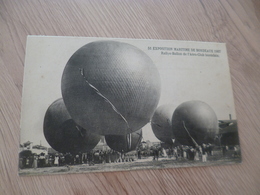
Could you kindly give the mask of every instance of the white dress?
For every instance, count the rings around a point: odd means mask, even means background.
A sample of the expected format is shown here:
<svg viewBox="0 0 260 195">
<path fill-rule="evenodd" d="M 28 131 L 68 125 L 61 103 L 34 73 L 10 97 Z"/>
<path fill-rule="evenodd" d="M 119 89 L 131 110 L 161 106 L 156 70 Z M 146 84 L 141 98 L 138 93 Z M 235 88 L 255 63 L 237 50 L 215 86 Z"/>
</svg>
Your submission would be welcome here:
<svg viewBox="0 0 260 195">
<path fill-rule="evenodd" d="M 56 156 L 54 161 L 54 165 L 58 165 L 59 163 L 59 157 Z"/>
</svg>

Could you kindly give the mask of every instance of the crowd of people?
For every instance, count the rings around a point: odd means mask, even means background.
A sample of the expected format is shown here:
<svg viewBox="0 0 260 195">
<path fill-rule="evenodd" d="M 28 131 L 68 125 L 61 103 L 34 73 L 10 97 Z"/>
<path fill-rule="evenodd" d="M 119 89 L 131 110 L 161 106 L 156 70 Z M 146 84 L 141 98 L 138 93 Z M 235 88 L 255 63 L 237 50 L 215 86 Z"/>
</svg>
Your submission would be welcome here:
<svg viewBox="0 0 260 195">
<path fill-rule="evenodd" d="M 153 160 L 158 160 L 159 157 L 163 157 L 172 158 L 176 160 L 180 159 L 179 158 L 191 160 L 202 160 L 202 162 L 206 162 L 208 156 L 212 156 L 213 154 L 213 145 L 209 144 L 203 144 L 200 146 L 195 147 L 191 146 L 186 146 L 182 145 L 174 147 L 169 147 L 165 149 L 161 147 L 157 147 L 153 148 Z"/>
<path fill-rule="evenodd" d="M 86 153 L 81 153 L 73 154 L 69 153 L 61 154 L 63 153 L 58 153 L 54 155 L 50 156 L 49 161 L 51 166 L 57 166 L 70 165 L 87 164 L 92 165 L 97 164 L 112 163 L 118 161 L 120 155 L 118 152 L 111 150 L 99 150 L 95 151 L 93 150 Z"/>
<path fill-rule="evenodd" d="M 59 166 L 72 165 L 87 164 L 91 166 L 91 165 L 98 164 L 113 163 L 126 162 L 134 161 L 136 158 L 136 154 L 132 152 L 129 153 L 119 152 L 112 150 L 91 150 L 91 151 L 84 153 L 78 152 L 80 153 L 75 154 L 69 153 L 70 152 L 64 154 L 62 153 L 48 154 L 42 153 L 39 155 L 35 154 L 24 156 L 20 156 L 20 168 L 27 168 L 48 167 Z"/>
<path fill-rule="evenodd" d="M 218 151 L 218 155 L 221 157 L 240 157 L 241 153 L 239 145 L 233 146 L 218 146 L 214 149 L 215 146 L 209 143 L 207 144 L 202 144 L 201 146 L 197 145 L 196 147 L 190 146 L 184 146 L 182 145 L 174 147 L 170 147 L 165 149 L 161 147 L 157 148 L 159 147 L 153 149 L 153 160 L 158 160 L 158 157 L 161 157 L 172 158 L 176 160 L 180 159 L 185 159 L 193 161 L 193 160 L 197 161 L 201 160 L 203 162 L 207 162 L 209 156 L 213 156 L 214 155 L 214 151 Z"/>
<path fill-rule="evenodd" d="M 56 153 L 52 154 L 42 153 L 38 155 L 34 154 L 20 157 L 20 168 L 33 168 L 42 167 L 65 166 L 85 164 L 91 166 L 95 164 L 116 163 L 125 162 L 129 162 L 144 158 L 153 157 L 153 160 L 158 161 L 159 158 L 171 158 L 175 160 L 182 159 L 192 160 L 206 162 L 208 157 L 209 156 L 213 156 L 213 145 L 209 144 L 203 144 L 200 146 L 194 147 L 190 146 L 186 146 L 180 145 L 180 146 L 164 148 L 160 146 L 154 146 L 145 150 L 139 148 L 135 151 L 126 153 L 123 151 L 119 152 L 112 150 L 92 150 L 88 152 L 84 153 L 80 152 L 76 154 L 66 153 Z M 232 156 L 237 158 L 240 154 L 240 150 L 239 146 L 233 146 L 232 149 L 233 153 Z M 227 156 L 228 151 L 231 151 L 230 147 L 226 146 L 222 146 L 221 150 L 223 157 Z"/>
</svg>

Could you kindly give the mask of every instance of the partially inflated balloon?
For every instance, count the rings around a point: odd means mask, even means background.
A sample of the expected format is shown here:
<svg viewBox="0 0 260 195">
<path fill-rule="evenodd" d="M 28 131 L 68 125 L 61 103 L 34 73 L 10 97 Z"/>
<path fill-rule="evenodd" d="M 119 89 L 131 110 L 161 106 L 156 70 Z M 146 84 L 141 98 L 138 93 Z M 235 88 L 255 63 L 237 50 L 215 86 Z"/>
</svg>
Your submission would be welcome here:
<svg viewBox="0 0 260 195">
<path fill-rule="evenodd" d="M 173 134 L 172 125 L 172 117 L 174 110 L 175 109 L 173 105 L 160 105 L 156 110 L 151 120 L 151 124 L 153 132 L 155 135 L 159 140 L 168 144 L 172 144 L 175 142 L 175 138 Z"/>
<path fill-rule="evenodd" d="M 193 145 L 193 146 L 197 144 L 201 145 L 203 143 L 212 143 L 215 137 L 218 133 L 218 122 L 217 117 L 213 109 L 207 104 L 203 102 L 199 101 L 189 101 L 185 102 L 178 106 L 174 112 L 172 119 L 173 132 L 177 140 L 183 145 Z"/>
<path fill-rule="evenodd" d="M 125 135 L 140 129 L 149 122 L 157 106 L 160 95 L 160 77 L 157 69 L 149 56 L 139 49 L 129 44 L 113 41 L 96 41 L 88 44 L 82 47 L 73 54 L 69 60 L 64 70 L 61 83 L 62 95 L 66 106 L 71 116 L 75 122 L 86 129 L 90 129 L 98 134 L 105 135 Z"/>
<path fill-rule="evenodd" d="M 105 138 L 107 145 L 112 149 L 119 152 L 128 152 L 136 149 L 139 144 L 140 144 L 142 137 L 142 130 L 138 130 L 130 134 L 124 135 L 106 135 Z"/>
<path fill-rule="evenodd" d="M 89 131 L 84 129 L 75 123 L 73 119 L 70 116 L 68 112 L 62 99 L 58 99 L 50 105 L 46 112 L 44 120 L 44 134 L 47 141 L 53 149 L 63 153 L 67 152 L 74 153 L 82 152 L 86 152 L 93 149 L 97 145 L 100 140 L 100 135 L 93 134 Z"/>
</svg>

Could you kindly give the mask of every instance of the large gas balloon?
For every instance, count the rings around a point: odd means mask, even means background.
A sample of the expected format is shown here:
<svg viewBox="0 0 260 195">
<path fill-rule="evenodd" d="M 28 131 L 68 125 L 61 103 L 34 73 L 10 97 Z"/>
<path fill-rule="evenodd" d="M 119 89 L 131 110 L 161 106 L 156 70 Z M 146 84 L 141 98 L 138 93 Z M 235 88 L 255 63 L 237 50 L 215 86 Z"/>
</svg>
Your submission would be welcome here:
<svg viewBox="0 0 260 195">
<path fill-rule="evenodd" d="M 92 150 L 96 146 L 100 140 L 100 135 L 93 134 L 89 131 L 83 128 L 76 124 L 69 114 L 62 99 L 58 99 L 51 104 L 47 110 L 45 115 L 44 122 L 44 134 L 47 141 L 53 149 L 63 153 L 68 152 L 72 153 L 85 152 Z"/>
<path fill-rule="evenodd" d="M 237 121 L 235 120 L 221 120 L 220 122 L 219 120 L 219 125 L 220 129 L 219 132 L 219 136 L 221 141 L 221 145 L 239 145 L 239 141 L 238 128 Z"/>
<path fill-rule="evenodd" d="M 124 135 L 136 131 L 140 129 L 149 122 L 157 106 L 160 95 L 160 78 L 158 70 L 148 55 L 139 49 L 129 44 L 113 41 L 96 41 L 88 44 L 82 47 L 73 54 L 67 63 L 62 76 L 61 86 L 63 99 L 68 110 L 71 116 L 76 123 L 86 129 L 90 129 L 94 132 L 101 135 Z"/>
<path fill-rule="evenodd" d="M 156 110 L 151 120 L 151 124 L 153 132 L 155 135 L 159 140 L 168 144 L 172 144 L 175 142 L 175 138 L 173 134 L 172 125 L 172 117 L 174 110 L 175 109 L 173 105 L 160 105 Z"/>
<path fill-rule="evenodd" d="M 172 121 L 173 133 L 178 141 L 183 145 L 193 145 L 193 146 L 197 144 L 201 145 L 203 143 L 212 143 L 215 137 L 218 133 L 218 122 L 217 117 L 215 113 L 211 107 L 207 104 L 203 102 L 199 101 L 189 101 L 183 103 L 177 107 L 173 114 Z"/>
<path fill-rule="evenodd" d="M 142 138 L 142 130 L 139 130 L 132 133 L 125 135 L 106 135 L 105 138 L 107 145 L 112 149 L 119 152 L 123 152 L 125 153 L 130 151 L 135 150 L 140 143 Z"/>
</svg>

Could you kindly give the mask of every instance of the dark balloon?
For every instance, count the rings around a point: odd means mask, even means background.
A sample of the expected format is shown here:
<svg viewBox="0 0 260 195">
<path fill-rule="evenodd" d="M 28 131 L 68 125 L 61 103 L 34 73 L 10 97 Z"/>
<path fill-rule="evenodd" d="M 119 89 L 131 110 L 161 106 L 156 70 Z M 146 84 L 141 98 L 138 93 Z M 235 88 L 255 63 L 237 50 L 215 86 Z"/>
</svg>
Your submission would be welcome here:
<svg viewBox="0 0 260 195">
<path fill-rule="evenodd" d="M 215 113 L 211 107 L 207 104 L 203 102 L 199 101 L 189 101 L 185 102 L 178 106 L 174 112 L 172 119 L 173 132 L 177 140 L 183 145 L 193 145 L 193 146 L 197 144 L 201 145 L 203 143 L 213 143 L 215 138 L 218 133 L 218 122 L 217 117 Z"/>
<path fill-rule="evenodd" d="M 219 132 L 219 136 L 221 141 L 221 145 L 239 145 L 239 141 L 238 128 L 237 121 L 235 120 L 223 120 L 219 122 L 220 131 Z"/>
<path fill-rule="evenodd" d="M 148 55 L 139 49 L 129 44 L 112 41 L 96 41 L 88 44 L 82 47 L 73 54 L 69 60 L 64 70 L 61 83 L 62 95 L 66 106 L 71 116 L 75 121 L 79 125 L 86 129 L 90 129 L 95 133 L 102 135 L 124 135 L 136 131 L 140 129 L 149 122 L 157 106 L 160 96 L 160 78 L 158 70 Z"/>
<path fill-rule="evenodd" d="M 175 138 L 173 134 L 172 125 L 172 117 L 174 110 L 174 106 L 172 105 L 162 105 L 157 108 L 151 120 L 151 124 L 153 132 L 155 135 L 159 140 L 168 144 L 172 144 L 175 142 Z"/>
<path fill-rule="evenodd" d="M 112 149 L 119 152 L 125 152 L 125 153 L 130 151 L 135 150 L 140 143 L 142 138 L 142 130 L 138 130 L 130 134 L 124 135 L 106 135 L 105 138 L 107 145 Z"/>
<path fill-rule="evenodd" d="M 50 105 L 46 112 L 44 120 L 44 134 L 47 141 L 53 149 L 63 153 L 68 152 L 72 153 L 85 152 L 92 150 L 96 146 L 100 140 L 100 135 L 93 134 L 89 131 L 83 128 L 76 124 L 70 116 L 68 112 L 62 99 L 58 99 Z"/>
</svg>

